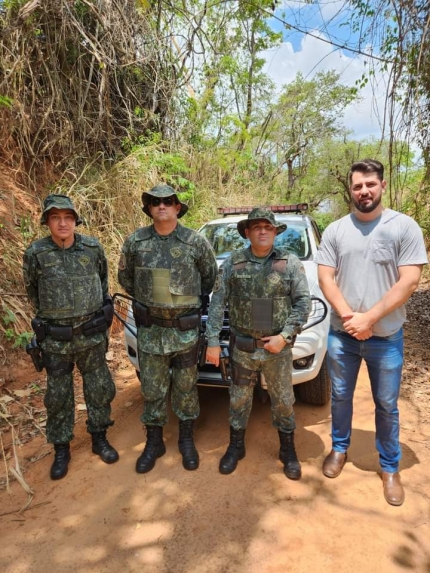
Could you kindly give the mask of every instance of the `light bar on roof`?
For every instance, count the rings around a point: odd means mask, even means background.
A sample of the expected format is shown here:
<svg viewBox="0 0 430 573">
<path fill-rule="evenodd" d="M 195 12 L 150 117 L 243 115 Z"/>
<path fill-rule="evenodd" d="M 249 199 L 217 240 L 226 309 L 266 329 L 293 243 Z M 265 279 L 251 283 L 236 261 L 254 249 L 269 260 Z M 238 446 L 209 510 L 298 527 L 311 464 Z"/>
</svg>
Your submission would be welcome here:
<svg viewBox="0 0 430 573">
<path fill-rule="evenodd" d="M 264 208 L 269 210 L 275 213 L 286 213 L 291 212 L 298 213 L 308 210 L 308 203 L 299 203 L 301 204 L 277 205 L 264 206 Z M 238 214 L 244 214 L 249 213 L 256 207 L 252 206 L 243 206 L 239 207 L 221 207 L 217 208 L 217 212 L 224 216 Z"/>
</svg>

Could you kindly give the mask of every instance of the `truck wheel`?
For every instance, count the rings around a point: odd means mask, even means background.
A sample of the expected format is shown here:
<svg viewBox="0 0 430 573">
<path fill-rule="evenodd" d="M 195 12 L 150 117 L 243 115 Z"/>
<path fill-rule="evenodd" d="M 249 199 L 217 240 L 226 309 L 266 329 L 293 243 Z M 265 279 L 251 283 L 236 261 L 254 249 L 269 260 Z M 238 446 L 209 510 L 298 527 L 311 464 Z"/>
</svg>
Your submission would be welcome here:
<svg viewBox="0 0 430 573">
<path fill-rule="evenodd" d="M 301 401 L 308 404 L 317 405 L 324 405 L 329 402 L 331 395 L 331 381 L 329 377 L 326 356 L 323 361 L 318 375 L 313 379 L 307 382 L 302 383 L 295 386 L 296 394 Z"/>
</svg>

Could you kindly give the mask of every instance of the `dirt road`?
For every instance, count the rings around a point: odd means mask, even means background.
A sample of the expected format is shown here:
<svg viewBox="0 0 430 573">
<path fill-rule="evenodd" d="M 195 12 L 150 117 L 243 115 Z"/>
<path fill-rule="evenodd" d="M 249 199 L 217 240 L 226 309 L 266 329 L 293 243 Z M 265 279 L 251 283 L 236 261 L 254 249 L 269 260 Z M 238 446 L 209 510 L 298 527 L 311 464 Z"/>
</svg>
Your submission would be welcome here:
<svg viewBox="0 0 430 573">
<path fill-rule="evenodd" d="M 287 479 L 278 460 L 278 437 L 270 422 L 270 407 L 255 400 L 247 440 L 247 455 L 233 475 L 223 476 L 218 473 L 218 463 L 228 441 L 228 395 L 225 390 L 200 388 L 202 413 L 196 428 L 196 442 L 201 455 L 201 466 L 195 473 L 183 470 L 177 447 L 177 423 L 173 415 L 165 432 L 167 453 L 149 474 L 137 475 L 134 470 L 135 460 L 144 445 L 144 436 L 139 419 L 141 404 L 139 386 L 131 368 L 116 371 L 119 391 L 114 410 L 116 424 L 109 435 L 122 456 L 117 464 L 108 467 L 91 453 L 88 436 L 84 429 L 84 416 L 78 420 L 68 477 L 55 483 L 48 479 L 52 453 L 30 466 L 25 478 L 36 494 L 30 509 L 20 514 L 13 512 L 25 505 L 26 495 L 16 482 L 11 493 L 1 492 L 0 567 L 3 573 L 91 572 L 188 573 L 267 573 L 336 571 L 342 573 L 430 571 L 430 490 L 428 472 L 430 457 L 430 429 L 409 401 L 401 401 L 403 458 L 402 477 L 406 490 L 406 503 L 401 507 L 391 507 L 384 501 L 374 445 L 372 406 L 366 373 L 363 369 L 356 395 L 353 440 L 348 462 L 339 478 L 330 481 L 321 474 L 322 461 L 330 446 L 329 407 L 313 407 L 298 403 L 296 407 L 298 452 L 303 466 L 303 477 L 298 483 Z M 50 452 L 41 437 L 27 445 L 26 456 L 43 448 Z"/>
</svg>

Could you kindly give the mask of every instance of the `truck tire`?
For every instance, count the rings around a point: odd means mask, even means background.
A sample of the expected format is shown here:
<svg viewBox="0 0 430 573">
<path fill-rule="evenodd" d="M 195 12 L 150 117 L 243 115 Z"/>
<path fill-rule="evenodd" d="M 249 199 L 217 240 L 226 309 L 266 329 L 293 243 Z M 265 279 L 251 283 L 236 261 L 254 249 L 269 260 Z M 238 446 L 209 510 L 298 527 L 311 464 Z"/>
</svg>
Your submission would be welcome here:
<svg viewBox="0 0 430 573">
<path fill-rule="evenodd" d="M 328 372 L 326 356 L 322 363 L 321 368 L 317 376 L 313 379 L 307 382 L 302 383 L 295 386 L 296 394 L 301 401 L 308 404 L 317 405 L 324 405 L 329 402 L 331 395 L 331 381 Z"/>
</svg>

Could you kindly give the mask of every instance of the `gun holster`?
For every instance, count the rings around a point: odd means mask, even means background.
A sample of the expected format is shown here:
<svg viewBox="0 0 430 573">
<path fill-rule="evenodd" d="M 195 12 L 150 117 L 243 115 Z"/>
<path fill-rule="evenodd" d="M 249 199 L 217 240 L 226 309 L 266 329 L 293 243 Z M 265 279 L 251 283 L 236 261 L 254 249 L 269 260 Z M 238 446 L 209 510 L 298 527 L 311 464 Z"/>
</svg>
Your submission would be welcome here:
<svg viewBox="0 0 430 573">
<path fill-rule="evenodd" d="M 134 300 L 132 304 L 132 308 L 136 326 L 138 327 L 141 326 L 147 327 L 151 326 L 151 320 L 150 314 L 148 308 L 135 300 Z"/>
<path fill-rule="evenodd" d="M 205 335 L 201 332 L 199 339 L 199 358 L 198 363 L 199 367 L 203 367 L 206 363 L 207 342 Z"/>
<path fill-rule="evenodd" d="M 82 325 L 83 333 L 86 336 L 88 336 L 106 331 L 108 327 L 107 320 L 104 313 L 104 308 L 101 308 L 103 312 L 99 315 L 94 316 L 92 319 Z"/>
<path fill-rule="evenodd" d="M 231 365 L 232 376 L 232 380 L 233 384 L 241 386 L 255 386 L 258 382 L 260 377 L 259 372 L 248 369 L 236 363 L 232 362 Z"/>
<path fill-rule="evenodd" d="M 109 294 L 104 297 L 102 311 L 104 315 L 106 321 L 107 327 L 108 329 L 112 325 L 114 314 L 114 310 L 112 298 Z"/>
<path fill-rule="evenodd" d="M 42 342 L 45 340 L 46 336 L 46 331 L 45 324 L 41 319 L 36 317 L 31 320 L 31 326 L 35 334 L 38 343 Z"/>
<path fill-rule="evenodd" d="M 37 372 L 41 372 L 45 366 L 45 364 L 42 353 L 42 352 L 35 335 L 30 342 L 26 347 L 26 351 L 30 356 Z"/>
</svg>

